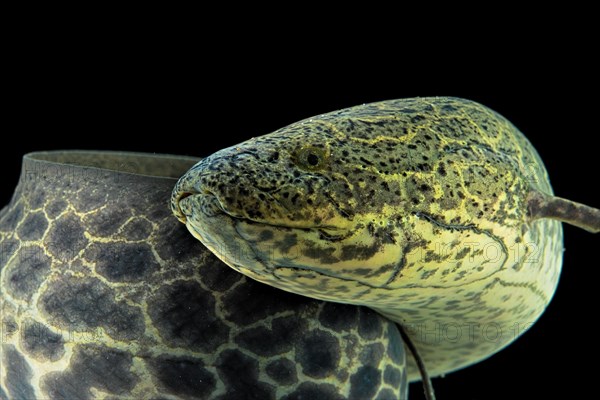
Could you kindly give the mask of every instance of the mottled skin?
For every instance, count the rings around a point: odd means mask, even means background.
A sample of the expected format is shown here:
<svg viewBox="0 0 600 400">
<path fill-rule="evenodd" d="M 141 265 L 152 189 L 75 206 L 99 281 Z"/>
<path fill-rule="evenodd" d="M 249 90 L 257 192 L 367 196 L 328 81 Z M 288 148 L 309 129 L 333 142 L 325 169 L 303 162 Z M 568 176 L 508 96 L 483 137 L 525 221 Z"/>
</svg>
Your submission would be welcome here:
<svg viewBox="0 0 600 400">
<path fill-rule="evenodd" d="M 178 183 L 173 193 L 172 208 L 193 234 L 231 267 L 254 279 L 288 291 L 320 299 L 368 306 L 406 327 L 432 375 L 439 375 L 476 363 L 508 345 L 539 317 L 554 293 L 560 273 L 563 247 L 561 223 L 546 219 L 532 220 L 528 214 L 527 197 L 534 192 L 553 194 L 543 163 L 529 141 L 505 118 L 476 102 L 454 98 L 415 98 L 367 104 L 313 117 L 220 151 L 196 164 Z M 409 374 L 410 379 L 418 378 L 414 367 Z"/>
<path fill-rule="evenodd" d="M 10 204 L 0 211 L 0 399 L 226 399 L 389 399 L 406 398 L 407 383 L 402 342 L 395 325 L 367 308 L 323 302 L 296 296 L 255 282 L 225 266 L 189 234 L 171 213 L 167 204 L 176 179 L 198 160 L 185 157 L 102 152 L 51 152 L 26 155 L 20 181 Z"/>
</svg>

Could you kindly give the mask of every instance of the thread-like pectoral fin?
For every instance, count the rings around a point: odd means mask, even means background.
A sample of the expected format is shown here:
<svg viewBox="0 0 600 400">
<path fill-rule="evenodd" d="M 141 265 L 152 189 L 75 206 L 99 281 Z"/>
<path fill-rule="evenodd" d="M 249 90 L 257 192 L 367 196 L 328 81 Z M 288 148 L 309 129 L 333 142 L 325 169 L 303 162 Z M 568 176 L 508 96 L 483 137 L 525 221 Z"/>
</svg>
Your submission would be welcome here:
<svg viewBox="0 0 600 400">
<path fill-rule="evenodd" d="M 413 357 L 416 363 L 418 368 L 421 375 L 422 382 L 425 398 L 427 400 L 436 400 L 436 398 L 432 383 L 430 377 L 423 360 L 418 351 L 412 340 L 406 331 L 406 330 L 400 323 L 395 323 L 405 344 L 409 350 Z"/>
<path fill-rule="evenodd" d="M 528 212 L 530 220 L 548 218 L 561 221 L 594 233 L 600 232 L 600 209 L 595 208 L 579 203 L 562 198 L 534 191 L 530 193 L 527 200 L 528 204 Z"/>
</svg>

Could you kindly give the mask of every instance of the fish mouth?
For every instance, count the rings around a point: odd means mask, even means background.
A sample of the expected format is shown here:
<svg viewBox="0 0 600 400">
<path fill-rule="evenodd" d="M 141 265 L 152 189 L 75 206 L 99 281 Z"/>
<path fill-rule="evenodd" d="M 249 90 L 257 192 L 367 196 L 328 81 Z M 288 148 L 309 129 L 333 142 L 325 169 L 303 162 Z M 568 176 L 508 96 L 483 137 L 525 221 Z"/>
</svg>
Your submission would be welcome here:
<svg viewBox="0 0 600 400">
<path fill-rule="evenodd" d="M 339 273 L 326 266 L 320 266 L 318 257 L 305 254 L 304 249 L 308 243 L 315 243 L 325 238 L 329 243 L 330 249 L 338 245 L 334 242 L 342 242 L 354 235 L 356 231 L 307 223 L 301 228 L 271 221 L 259 221 L 230 213 L 213 193 L 207 191 L 203 193 L 186 191 L 174 194 L 173 207 L 181 221 L 185 223 L 187 230 L 219 259 L 233 269 L 255 280 L 295 293 L 304 294 L 304 283 L 294 283 L 300 278 L 305 280 L 325 279 L 338 285 L 344 285 L 350 281 L 360 281 L 343 271 Z M 310 297 L 333 300 L 317 290 Z M 365 291 L 370 286 L 365 283 Z"/>
<path fill-rule="evenodd" d="M 200 193 L 196 192 L 182 192 L 174 197 L 174 201 L 172 206 L 175 216 L 183 223 L 188 224 L 192 221 L 200 219 L 219 217 L 223 217 L 238 218 L 230 212 L 226 210 L 219 200 L 217 196 L 209 192 Z"/>
<path fill-rule="evenodd" d="M 171 206 L 172 212 L 179 221 L 185 224 L 187 221 L 187 215 L 183 211 L 180 203 L 185 199 L 198 193 L 190 192 L 179 192 L 172 195 Z"/>
<path fill-rule="evenodd" d="M 310 221 L 295 221 L 292 223 L 286 223 L 286 221 L 275 219 L 264 219 L 249 217 L 243 210 L 237 211 L 233 211 L 222 202 L 219 196 L 208 190 L 199 191 L 197 190 L 181 190 L 173 193 L 171 205 L 172 211 L 179 221 L 187 225 L 197 225 L 193 222 L 200 219 L 198 213 L 203 213 L 202 219 L 218 217 L 228 217 L 234 222 L 241 222 L 250 225 L 270 227 L 286 230 L 319 230 L 330 236 L 339 236 L 345 229 L 336 226 L 325 224 L 316 224 Z"/>
<path fill-rule="evenodd" d="M 190 220 L 198 219 L 197 213 L 202 212 L 206 217 L 227 216 L 234 218 L 240 218 L 224 206 L 217 195 L 208 190 L 198 190 L 194 189 L 180 190 L 176 188 L 172 195 L 171 204 L 172 213 L 177 217 L 179 221 L 187 225 Z"/>
</svg>

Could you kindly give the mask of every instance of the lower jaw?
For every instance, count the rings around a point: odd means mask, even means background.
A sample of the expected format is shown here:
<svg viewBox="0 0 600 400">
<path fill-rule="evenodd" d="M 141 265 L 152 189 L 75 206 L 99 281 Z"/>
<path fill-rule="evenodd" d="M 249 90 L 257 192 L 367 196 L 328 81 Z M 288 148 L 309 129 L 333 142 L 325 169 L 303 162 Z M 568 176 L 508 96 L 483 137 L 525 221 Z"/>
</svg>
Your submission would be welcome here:
<svg viewBox="0 0 600 400">
<path fill-rule="evenodd" d="M 189 221 L 188 219 L 185 224 L 189 232 L 199 241 L 203 243 L 205 242 L 205 239 L 203 237 Z"/>
<path fill-rule="evenodd" d="M 257 263 L 254 251 L 247 241 L 240 235 L 236 228 L 237 219 L 230 216 L 224 213 L 210 215 L 203 215 L 194 219 L 187 217 L 186 226 L 190 233 L 212 252 L 216 257 L 235 270 L 256 279 L 259 275 L 259 271 L 267 269 L 263 266 L 254 264 Z M 253 267 L 256 271 L 250 270 L 247 266 Z"/>
</svg>

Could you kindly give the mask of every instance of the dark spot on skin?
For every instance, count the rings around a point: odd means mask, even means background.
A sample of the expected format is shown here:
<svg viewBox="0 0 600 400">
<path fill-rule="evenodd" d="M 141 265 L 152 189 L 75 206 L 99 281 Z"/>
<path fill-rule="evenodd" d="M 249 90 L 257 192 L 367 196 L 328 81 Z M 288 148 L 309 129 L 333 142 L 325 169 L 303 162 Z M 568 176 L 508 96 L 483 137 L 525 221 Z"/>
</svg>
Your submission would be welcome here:
<svg viewBox="0 0 600 400">
<path fill-rule="evenodd" d="M 440 163 L 437 170 L 440 175 L 444 177 L 445 176 L 447 175 L 446 169 L 445 168 L 443 164 L 444 163 Z"/>
<path fill-rule="evenodd" d="M 295 363 L 287 359 L 281 358 L 271 362 L 267 364 L 266 369 L 267 375 L 273 379 L 279 385 L 286 386 L 290 385 L 295 384 L 298 380 Z"/>
<path fill-rule="evenodd" d="M 380 251 L 382 243 L 376 240 L 370 245 L 347 245 L 342 248 L 340 259 L 343 260 L 364 260 L 372 258 L 376 253 Z"/>
<path fill-rule="evenodd" d="M 340 349 L 338 341 L 334 336 L 327 332 L 319 330 L 316 330 L 307 334 L 296 346 L 295 360 L 301 367 L 304 374 L 313 378 L 323 378 L 334 375 L 338 367 L 340 359 Z"/>
<path fill-rule="evenodd" d="M 35 394 L 30 381 L 33 376 L 31 368 L 25 359 L 16 349 L 13 345 L 7 344 L 2 344 L 2 359 L 0 359 L 0 364 L 2 367 L 2 371 L 6 378 L 6 388 L 11 398 L 18 399 L 35 399 Z"/>
<path fill-rule="evenodd" d="M 401 371 L 394 367 L 390 365 L 388 365 L 385 369 L 383 377 L 385 383 L 386 383 L 391 386 L 395 387 L 399 387 L 401 383 L 402 375 Z"/>
<path fill-rule="evenodd" d="M 272 239 L 273 239 L 273 232 L 270 230 L 269 230 L 266 229 L 261 231 L 259 237 L 259 241 L 268 241 Z"/>
<path fill-rule="evenodd" d="M 62 217 L 53 223 L 48 234 L 45 239 L 44 243 L 49 252 L 58 259 L 64 261 L 71 260 L 77 256 L 80 251 L 84 249 L 88 242 L 84 235 L 85 230 L 81 221 L 76 215 L 69 214 Z"/>
<path fill-rule="evenodd" d="M 19 249 L 15 257 L 7 274 L 8 281 L 8 285 L 15 297 L 25 300 L 30 300 L 34 293 L 36 293 L 42 283 L 46 278 L 50 272 L 51 260 L 44 252 L 42 248 L 38 246 L 28 246 Z"/>
<path fill-rule="evenodd" d="M 381 382 L 381 374 L 379 370 L 371 366 L 361 366 L 358 370 L 350 379 L 351 386 L 350 390 L 349 399 L 365 399 L 374 397 Z"/>
<path fill-rule="evenodd" d="M 48 223 L 43 213 L 39 212 L 34 212 L 28 214 L 25 219 L 20 225 L 17 231 L 20 239 L 25 241 L 30 240 L 30 241 L 39 240 L 44 234 L 48 226 Z"/>
<path fill-rule="evenodd" d="M 437 271 L 437 269 L 433 270 L 430 270 L 422 272 L 420 279 L 425 280 L 434 275 Z M 423 266 L 422 268 L 424 268 Z"/>
<path fill-rule="evenodd" d="M 303 306 L 308 306 L 312 303 L 305 298 L 282 291 L 260 283 L 245 279 L 243 283 L 239 284 L 234 291 L 230 291 L 224 294 L 223 299 L 224 312 L 229 315 L 228 319 L 237 325 L 246 326 L 261 320 L 270 315 L 289 310 L 294 310 L 298 312 L 303 309 Z M 272 301 L 273 298 L 277 298 L 276 302 Z"/>
<path fill-rule="evenodd" d="M 429 164 L 419 163 L 418 165 L 417 163 L 416 169 L 419 171 L 423 171 L 427 172 L 431 171 L 431 167 Z"/>
<path fill-rule="evenodd" d="M 96 388 L 101 391 L 117 395 L 127 395 L 140 379 L 130 371 L 132 364 L 132 355 L 123 351 L 92 345 L 82 345 L 75 348 L 74 353 L 70 361 L 68 369 L 63 372 L 51 372 L 45 375 L 42 380 L 42 389 L 50 398 L 63 399 L 79 399 L 83 400 L 92 399 L 91 388 Z"/>
<path fill-rule="evenodd" d="M 274 387 L 258 380 L 258 371 L 259 373 L 258 361 L 247 356 L 238 350 L 225 350 L 219 356 L 215 364 L 220 378 L 223 382 L 227 392 L 223 397 L 223 400 L 230 400 L 254 399 L 258 400 L 263 399 L 274 399 Z M 248 394 L 252 394 L 251 398 Z"/>
<path fill-rule="evenodd" d="M 283 397 L 282 400 L 313 400 L 311 399 L 320 400 L 344 400 L 344 396 L 342 396 L 332 384 L 318 384 L 310 382 L 302 382 L 295 391 Z"/>
<path fill-rule="evenodd" d="M 470 247 L 468 246 L 457 252 L 455 259 L 458 260 L 460 260 L 464 258 L 468 255 L 470 251 Z"/>
<path fill-rule="evenodd" d="M 359 159 L 362 163 L 367 165 L 369 166 L 373 166 L 374 164 L 370 161 L 361 156 L 360 158 L 359 156 Z"/>
<path fill-rule="evenodd" d="M 65 330 L 88 331 L 94 332 L 94 328 L 103 327 L 108 335 L 118 340 L 129 340 L 139 337 L 144 331 L 144 322 L 140 310 L 123 302 L 119 302 L 115 300 L 116 293 L 97 278 L 81 278 L 65 275 L 57 279 L 42 295 L 39 301 L 41 310 L 49 316 L 49 322 L 53 325 Z"/>
<path fill-rule="evenodd" d="M 274 319 L 271 323 L 271 329 L 261 326 L 244 331 L 237 335 L 235 341 L 239 346 L 261 356 L 272 356 L 285 353 L 291 350 L 292 346 L 307 329 L 307 324 L 305 319 L 300 319 L 294 315 L 290 317 L 282 317 Z"/>
<path fill-rule="evenodd" d="M 349 306 L 337 303 L 329 302 L 324 304 L 318 318 L 322 325 L 327 328 L 331 329 L 336 332 L 349 331 L 356 325 L 356 318 L 358 314 L 358 309 L 354 307 L 350 307 Z"/>
<path fill-rule="evenodd" d="M 398 394 L 395 393 L 391 390 L 387 388 L 383 388 L 379 393 L 375 399 L 376 400 L 390 400 L 399 398 L 401 399 L 408 398 L 408 394 L 406 390 L 398 397 Z M 407 389 L 408 389 L 407 385 L 406 384 L 406 389 Z"/>
<path fill-rule="evenodd" d="M 373 222 L 371 222 L 367 225 L 367 229 L 369 233 L 371 236 L 375 236 L 376 230 L 375 231 L 375 226 Z"/>
<path fill-rule="evenodd" d="M 307 246 L 304 250 L 303 255 L 310 258 L 318 260 L 323 264 L 330 264 L 338 262 L 340 260 L 336 257 L 332 254 L 337 250 L 333 247 L 327 247 L 325 248 L 317 246 L 314 242 L 309 242 L 305 242 Z M 352 246 L 353 248 L 357 246 Z"/>
<path fill-rule="evenodd" d="M 360 363 L 363 365 L 373 366 L 377 368 L 382 358 L 383 358 L 385 349 L 381 343 L 373 343 L 365 346 L 360 355 Z"/>
<path fill-rule="evenodd" d="M 383 244 L 397 244 L 395 236 L 398 234 L 393 230 L 393 228 L 392 227 L 388 225 L 388 226 L 377 229 L 376 234 L 377 239 Z"/>
<path fill-rule="evenodd" d="M 359 319 L 358 332 L 360 336 L 364 339 L 369 340 L 373 340 L 380 337 L 382 333 L 383 328 L 381 323 L 381 319 L 378 314 L 371 310 L 366 308 L 361 307 L 359 313 Z"/>
<path fill-rule="evenodd" d="M 62 357 L 65 351 L 62 335 L 54 333 L 41 323 L 31 320 L 26 320 L 21 337 L 21 341 L 23 348 L 27 354 L 39 360 L 46 361 L 56 361 Z"/>
<path fill-rule="evenodd" d="M 157 261 L 149 245 L 145 243 L 120 243 L 94 243 L 84 252 L 84 257 L 88 260 L 96 262 L 96 272 L 113 282 L 130 282 L 143 281 L 146 277 L 159 269 L 160 265 Z"/>
<path fill-rule="evenodd" d="M 210 352 L 228 340 L 229 328 L 217 316 L 215 310 L 215 299 L 212 293 L 205 290 L 196 282 L 181 281 L 168 285 L 162 286 L 148 301 L 148 313 L 163 339 L 167 341 L 170 345 L 184 347 L 195 351 Z"/>
<path fill-rule="evenodd" d="M 162 356 L 154 359 L 150 359 L 146 361 L 152 373 L 156 376 L 159 387 L 161 391 L 172 395 L 189 396 L 196 398 L 208 398 L 216 387 L 216 381 L 215 376 L 206 369 L 202 360 L 194 358 Z"/>
</svg>

